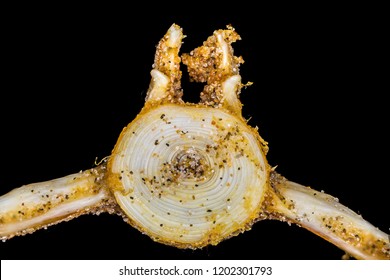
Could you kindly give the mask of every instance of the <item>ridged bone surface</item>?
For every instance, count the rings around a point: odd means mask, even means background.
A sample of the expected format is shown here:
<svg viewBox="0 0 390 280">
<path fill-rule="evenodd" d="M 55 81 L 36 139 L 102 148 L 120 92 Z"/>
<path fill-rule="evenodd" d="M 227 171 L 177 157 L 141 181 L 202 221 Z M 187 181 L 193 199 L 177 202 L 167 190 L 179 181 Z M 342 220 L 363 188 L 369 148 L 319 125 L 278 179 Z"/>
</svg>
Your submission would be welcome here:
<svg viewBox="0 0 390 280">
<path fill-rule="evenodd" d="M 117 186 L 115 193 L 118 202 L 130 218 L 133 225 L 160 242 L 173 244 L 179 247 L 198 247 L 217 243 L 231 235 L 249 228 L 259 214 L 268 174 L 268 166 L 265 160 L 265 155 L 260 146 L 264 144 L 254 131 L 240 120 L 221 109 L 212 109 L 201 106 L 185 106 L 166 104 L 140 115 L 124 130 L 110 160 L 110 184 Z"/>
</svg>

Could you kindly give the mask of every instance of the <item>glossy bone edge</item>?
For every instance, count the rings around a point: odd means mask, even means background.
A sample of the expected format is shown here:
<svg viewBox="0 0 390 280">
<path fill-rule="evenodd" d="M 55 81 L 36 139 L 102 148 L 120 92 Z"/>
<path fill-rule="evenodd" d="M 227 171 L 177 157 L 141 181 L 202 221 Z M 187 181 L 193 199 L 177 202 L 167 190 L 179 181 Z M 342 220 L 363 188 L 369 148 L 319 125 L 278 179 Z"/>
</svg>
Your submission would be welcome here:
<svg viewBox="0 0 390 280">
<path fill-rule="evenodd" d="M 103 211 L 114 212 L 114 203 L 109 193 L 101 182 L 105 167 L 100 165 L 99 167 L 47 181 L 30 184 L 19 187 L 0 197 L 0 239 L 5 240 L 17 236 L 24 235 L 60 222 L 69 220 L 84 214 L 92 213 L 98 214 Z"/>
<path fill-rule="evenodd" d="M 337 198 L 290 181 L 275 173 L 271 175 L 272 185 L 279 199 L 274 199 L 268 208 L 272 216 L 280 220 L 286 220 L 299 225 L 314 233 L 335 245 L 357 259 L 390 259 L 390 250 L 389 235 L 383 232 L 365 220 L 359 215 L 343 205 L 339 203 Z"/>
</svg>

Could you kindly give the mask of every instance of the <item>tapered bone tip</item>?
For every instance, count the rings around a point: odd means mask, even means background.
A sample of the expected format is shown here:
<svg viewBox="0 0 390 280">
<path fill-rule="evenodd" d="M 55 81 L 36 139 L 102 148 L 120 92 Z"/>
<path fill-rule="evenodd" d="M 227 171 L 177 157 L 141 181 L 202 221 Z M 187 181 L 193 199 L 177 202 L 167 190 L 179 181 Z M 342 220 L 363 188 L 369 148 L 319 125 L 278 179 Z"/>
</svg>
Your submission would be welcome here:
<svg viewBox="0 0 390 280">
<path fill-rule="evenodd" d="M 176 24 L 172 24 L 165 35 L 157 45 L 153 69 L 151 73 L 152 79 L 147 94 L 146 101 L 155 102 L 159 103 L 163 102 L 182 103 L 181 96 L 182 96 L 181 81 L 181 76 L 179 51 L 182 43 L 183 35 L 182 28 Z"/>
<path fill-rule="evenodd" d="M 167 33 L 167 46 L 171 47 L 172 48 L 176 48 L 181 46 L 181 41 L 183 37 L 183 35 L 182 28 L 176 24 L 172 24 Z"/>
</svg>

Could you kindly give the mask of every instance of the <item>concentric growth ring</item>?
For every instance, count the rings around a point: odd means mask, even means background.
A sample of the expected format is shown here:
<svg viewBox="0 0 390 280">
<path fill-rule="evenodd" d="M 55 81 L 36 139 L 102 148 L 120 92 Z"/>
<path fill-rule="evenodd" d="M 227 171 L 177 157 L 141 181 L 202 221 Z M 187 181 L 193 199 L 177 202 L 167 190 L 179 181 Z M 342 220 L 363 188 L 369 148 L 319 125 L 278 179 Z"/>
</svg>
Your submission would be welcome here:
<svg viewBox="0 0 390 280">
<path fill-rule="evenodd" d="M 194 248 L 216 243 L 249 227 L 258 215 L 264 192 L 264 185 L 267 180 L 267 166 L 261 146 L 260 140 L 242 121 L 219 109 L 211 110 L 195 105 L 191 108 L 177 105 L 163 105 L 154 109 L 140 114 L 123 132 L 114 150 L 109 163 L 110 179 L 114 186 L 113 190 L 119 204 L 130 220 L 131 224 L 157 241 L 185 248 Z"/>
</svg>

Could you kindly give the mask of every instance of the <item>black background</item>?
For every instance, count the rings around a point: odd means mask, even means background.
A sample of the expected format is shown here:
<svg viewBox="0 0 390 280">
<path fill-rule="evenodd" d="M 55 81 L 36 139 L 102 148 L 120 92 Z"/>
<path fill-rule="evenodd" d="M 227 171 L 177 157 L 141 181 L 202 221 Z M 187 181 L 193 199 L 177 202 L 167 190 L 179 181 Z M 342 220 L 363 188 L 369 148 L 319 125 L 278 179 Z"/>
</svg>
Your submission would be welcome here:
<svg viewBox="0 0 390 280">
<path fill-rule="evenodd" d="M 186 36 L 181 52 L 188 52 L 200 45 L 215 30 L 231 24 L 243 38 L 234 44 L 235 54 L 243 57 L 245 62 L 240 69 L 243 82 L 252 81 L 254 85 L 242 90 L 243 114 L 269 144 L 268 162 L 289 179 L 329 193 L 384 231 L 389 231 L 387 161 L 389 156 L 388 141 L 388 108 L 385 96 L 388 92 L 388 77 L 381 68 L 390 65 L 385 60 L 384 34 L 380 30 L 382 18 L 376 15 L 377 10 L 330 7 L 283 7 L 258 9 L 256 13 L 240 12 L 233 7 L 229 12 L 203 10 L 193 14 L 182 12 L 168 14 L 152 8 L 146 12 L 124 7 L 91 6 L 87 7 L 20 7 L 10 10 L 2 29 L 2 44 L 1 145 L 0 193 L 4 194 L 14 188 L 25 184 L 52 179 L 93 167 L 95 159 L 109 155 L 121 130 L 133 119 L 143 106 L 156 45 L 172 23 L 180 24 Z M 115 216 L 102 214 L 98 216 L 84 216 L 23 237 L 16 237 L 0 244 L 0 259 L 340 259 L 344 252 L 333 245 L 302 228 L 277 221 L 263 221 L 255 224 L 251 230 L 219 244 L 194 251 L 179 249 L 156 243 Z M 202 85 L 190 84 L 183 75 L 184 100 L 196 102 Z"/>
</svg>

